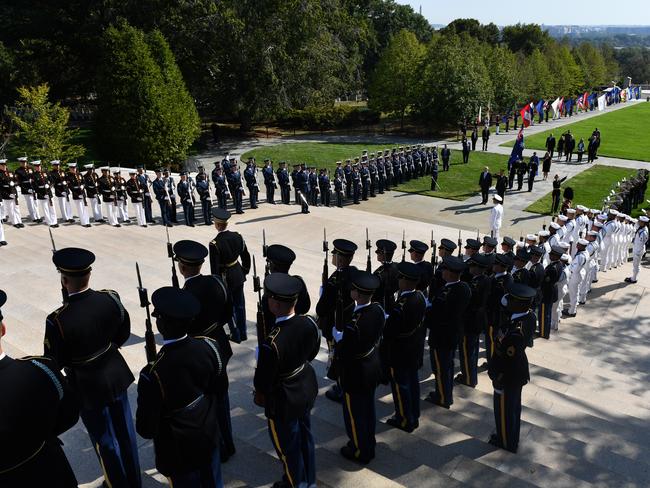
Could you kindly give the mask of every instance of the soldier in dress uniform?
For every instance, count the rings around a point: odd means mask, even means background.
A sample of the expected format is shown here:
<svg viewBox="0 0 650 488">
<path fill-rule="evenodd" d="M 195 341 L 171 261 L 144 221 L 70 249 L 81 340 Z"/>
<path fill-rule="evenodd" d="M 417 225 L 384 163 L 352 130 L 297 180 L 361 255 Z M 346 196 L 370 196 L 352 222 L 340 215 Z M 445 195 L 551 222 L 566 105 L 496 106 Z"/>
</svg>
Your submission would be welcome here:
<svg viewBox="0 0 650 488">
<path fill-rule="evenodd" d="M 40 223 L 44 220 L 39 215 L 39 211 L 35 199 L 35 189 L 33 179 L 33 169 L 28 167 L 27 157 L 21 157 L 17 159 L 21 164 L 14 172 L 15 180 L 20 189 L 25 201 L 32 222 Z M 33 165 L 34 161 L 28 164 Z"/>
<path fill-rule="evenodd" d="M 264 161 L 264 167 L 262 170 L 266 192 L 266 201 L 271 204 L 275 204 L 274 193 L 277 186 L 271 160 L 266 158 Z"/>
<path fill-rule="evenodd" d="M 534 328 L 534 317 L 530 311 L 530 307 L 536 291 L 526 285 L 511 283 L 504 298 L 509 317 L 500 325 L 499 330 L 495 338 L 495 353 L 489 365 L 488 375 L 492 381 L 494 392 L 494 414 L 496 426 L 496 433 L 491 435 L 489 443 L 512 452 L 517 452 L 519 440 L 521 408 L 521 389 L 529 380 L 529 373 L 528 362 L 525 351 L 528 340 L 526 336 L 532 323 Z"/>
<path fill-rule="evenodd" d="M 163 181 L 165 185 L 166 193 L 168 199 L 169 219 L 172 223 L 177 224 L 178 222 L 177 218 L 176 197 L 176 185 L 173 177 L 171 176 L 168 168 L 163 168 Z"/>
<path fill-rule="evenodd" d="M 107 217 L 108 223 L 115 227 L 121 227 L 117 219 L 117 199 L 115 189 L 115 184 L 112 177 L 110 175 L 110 167 L 101 167 L 102 176 L 98 180 L 98 189 L 101 195 L 102 201 L 104 205 L 104 213 Z"/>
<path fill-rule="evenodd" d="M 61 219 L 69 223 L 73 223 L 74 221 L 71 210 L 68 186 L 65 176 L 65 174 L 60 168 L 60 161 L 54 160 L 50 162 L 51 169 L 49 173 L 49 178 L 56 197 L 59 203 L 59 207 L 61 212 Z"/>
<path fill-rule="evenodd" d="M 152 209 L 152 201 L 151 194 L 149 190 L 149 187 L 151 183 L 149 176 L 146 172 L 143 165 L 136 165 L 137 174 L 137 178 L 140 188 L 142 188 L 144 192 L 143 194 L 144 196 L 143 205 L 145 216 L 145 220 L 147 224 L 154 224 L 155 222 L 153 218 Z"/>
<path fill-rule="evenodd" d="M 288 274 L 291 266 L 296 258 L 294 251 L 284 245 L 278 244 L 273 244 L 268 246 L 266 255 L 268 273 L 283 273 Z M 311 299 L 304 280 L 299 275 L 291 275 L 301 281 L 302 288 L 298 295 L 295 307 L 295 312 L 300 315 L 307 314 L 311 307 Z M 275 318 L 269 309 L 268 304 L 268 296 L 262 295 L 262 308 L 264 316 L 264 324 L 267 327 L 275 322 Z"/>
<path fill-rule="evenodd" d="M 247 340 L 245 301 L 243 287 L 251 265 L 251 258 L 243 238 L 239 233 L 227 230 L 228 221 L 231 216 L 230 212 L 221 208 L 217 208 L 212 210 L 214 225 L 218 232 L 216 237 L 209 244 L 210 269 L 212 274 L 220 276 L 224 279 L 232 298 L 235 326 L 231 331 L 232 339 L 236 342 Z"/>
<path fill-rule="evenodd" d="M 351 288 L 351 275 L 358 269 L 351 265 L 357 246 L 353 242 L 343 239 L 336 239 L 332 242 L 334 248 L 331 253 L 331 264 L 336 267 L 323 289 L 320 297 L 316 306 L 316 311 L 319 321 L 319 327 L 328 343 L 330 354 L 334 347 L 331 331 L 334 326 L 341 330 L 351 320 L 354 304 L 350 294 Z M 326 392 L 326 397 L 333 401 L 342 402 L 342 391 L 337 383 L 331 389 Z M 338 380 L 338 375 L 334 368 L 330 367 L 328 374 L 329 379 Z"/>
<path fill-rule="evenodd" d="M 428 301 L 431 302 L 439 291 L 444 287 L 445 281 L 443 278 L 443 269 L 439 266 L 435 271 L 429 287 Z M 452 256 L 457 247 L 456 243 L 443 237 L 438 247 L 438 255 L 441 261 L 448 256 Z"/>
<path fill-rule="evenodd" d="M 220 166 L 216 166 L 212 173 L 212 178 L 215 188 L 215 194 L 217 197 L 218 203 L 218 207 L 225 210 L 227 207 L 227 200 L 230 194 L 227 182 L 225 178 L 222 173 L 222 169 Z"/>
<path fill-rule="evenodd" d="M 41 487 L 62 488 L 77 488 L 77 481 L 57 437 L 75 425 L 79 416 L 77 399 L 56 364 L 51 358 L 34 356 L 15 359 L 3 353 L 1 339 L 7 332 L 0 309 L 0 389 L 3 393 L 0 397 L 0 431 L 2 435 L 2 446 L 0 450 L 0 485 L 4 488 Z M 6 303 L 7 297 L 4 291 L 0 290 L 0 308 Z"/>
<path fill-rule="evenodd" d="M 344 174 L 345 190 L 345 195 L 346 199 L 350 199 L 352 195 L 352 178 L 353 170 L 350 159 L 347 159 L 345 165 L 343 169 Z"/>
<path fill-rule="evenodd" d="M 361 176 L 359 171 L 359 167 L 356 163 L 353 167 L 351 175 L 353 204 L 360 204 L 359 200 L 361 193 Z"/>
<path fill-rule="evenodd" d="M 44 217 L 40 220 L 45 220 L 46 224 L 53 228 L 57 228 L 58 226 L 56 213 L 53 202 L 53 196 L 49 180 L 47 173 L 43 171 L 40 161 L 34 161 L 33 183 L 35 191 L 35 196 L 39 209 L 39 214 Z"/>
<path fill-rule="evenodd" d="M 426 309 L 426 299 L 421 291 L 415 289 L 420 279 L 420 267 L 414 263 L 402 262 L 397 265 L 399 273 L 399 292 L 395 306 L 390 310 L 386 311 L 388 315 L 383 334 L 384 347 L 387 352 L 386 365 L 389 371 L 390 381 L 395 410 L 394 415 L 386 421 L 387 424 L 410 433 L 419 426 L 420 406 L 420 388 L 418 371 L 422 364 L 422 358 L 424 346 L 424 336 L 423 321 Z"/>
<path fill-rule="evenodd" d="M 220 433 L 220 444 L 219 451 L 222 463 L 227 461 L 235 452 L 232 430 L 228 389 L 227 363 L 233 354 L 225 327 L 231 324 L 233 307 L 231 298 L 227 288 L 226 284 L 220 276 L 212 274 L 206 275 L 201 274 L 201 268 L 209 252 L 207 248 L 198 242 L 187 240 L 183 240 L 175 243 L 173 247 L 175 257 L 178 262 L 179 273 L 183 276 L 185 281 L 182 289 L 189 292 L 199 301 L 200 309 L 192 321 L 186 325 L 187 333 L 190 337 L 202 338 L 209 337 L 217 342 L 223 365 L 223 373 L 219 378 L 219 390 L 216 395 L 218 417 Z"/>
<path fill-rule="evenodd" d="M 399 287 L 398 285 L 399 273 L 397 269 L 397 264 L 392 262 L 395 250 L 397 249 L 397 245 L 392 241 L 385 239 L 381 239 L 376 241 L 375 249 L 376 258 L 380 265 L 373 273 L 380 278 L 380 284 L 377 288 L 372 300 L 379 303 L 385 311 L 389 311 L 394 308 L 395 300 L 395 295 Z"/>
<path fill-rule="evenodd" d="M 290 204 L 290 180 L 288 172 L 285 161 L 280 161 L 278 170 L 276 172 L 277 179 L 280 186 L 281 200 L 283 204 Z"/>
<path fill-rule="evenodd" d="M 453 256 L 445 256 L 440 266 L 445 284 L 435 295 L 431 303 L 431 313 L 429 317 L 434 320 L 428 320 L 427 325 L 430 331 L 429 336 L 429 344 L 432 368 L 436 376 L 436 389 L 425 398 L 430 402 L 441 407 L 449 409 L 453 402 L 453 383 L 454 355 L 459 343 L 459 339 L 463 334 L 463 316 L 470 302 L 471 294 L 469 286 L 460 280 L 460 276 L 466 265 L 461 258 Z"/>
<path fill-rule="evenodd" d="M 323 206 L 330 207 L 331 186 L 329 176 L 325 168 L 321 168 L 319 172 L 318 181 L 318 185 L 320 193 L 320 204 Z"/>
<path fill-rule="evenodd" d="M 344 176 L 340 175 L 342 174 L 337 172 L 334 181 L 334 190 L 336 197 L 337 206 L 342 209 L 343 203 L 344 189 L 345 183 Z"/>
<path fill-rule="evenodd" d="M 180 180 L 177 186 L 177 190 L 183 209 L 185 224 L 190 227 L 194 227 L 195 216 L 194 213 L 194 198 L 192 185 L 188 178 L 188 173 L 184 171 L 180 173 Z"/>
<path fill-rule="evenodd" d="M 304 165 L 299 165 L 298 171 L 295 176 L 294 184 L 294 188 L 296 191 L 296 200 L 301 206 L 301 212 L 305 214 L 310 213 L 309 208 L 309 204 L 308 200 L 310 189 L 309 177 L 305 169 Z"/>
<path fill-rule="evenodd" d="M 524 284 L 530 286 L 531 278 L 530 273 L 531 273 L 527 267 L 530 258 L 529 251 L 522 248 L 517 250 L 517 252 L 514 256 L 512 269 L 510 271 L 514 282 Z"/>
<path fill-rule="evenodd" d="M 84 185 L 89 204 L 93 214 L 94 223 L 104 223 L 105 221 L 102 214 L 100 192 L 99 194 L 98 182 L 99 178 L 94 169 L 94 164 L 90 163 L 83 166 L 86 172 L 83 176 Z"/>
<path fill-rule="evenodd" d="M 52 260 L 61 276 L 61 284 L 67 294 L 63 305 L 46 318 L 44 345 L 45 356 L 54 359 L 60 368 L 65 368 L 68 378 L 79 397 L 80 415 L 102 467 L 106 484 L 113 487 L 139 488 L 141 484 L 137 443 L 126 389 L 135 381 L 130 369 L 119 350 L 130 336 L 130 318 L 117 293 L 112 290 L 97 291 L 90 288 L 91 266 L 95 259 L 94 254 L 84 249 L 76 248 L 65 248 L 54 252 Z"/>
<path fill-rule="evenodd" d="M 410 240 L 408 251 L 412 262 L 420 267 L 420 277 L 416 289 L 423 292 L 427 297 L 427 292 L 429 285 L 433 278 L 434 272 L 432 263 L 424 260 L 425 254 L 429 247 L 426 243 L 418 240 Z"/>
<path fill-rule="evenodd" d="M 128 207 L 126 187 L 126 182 L 121 175 L 121 169 L 119 168 L 113 170 L 113 181 L 115 190 L 114 192 L 116 196 L 116 216 L 121 217 L 123 224 L 127 223 L 131 223 L 128 213 Z"/>
<path fill-rule="evenodd" d="M 538 336 L 546 339 L 550 339 L 550 333 L 552 321 L 552 313 L 553 303 L 557 301 L 558 297 L 557 283 L 561 275 L 563 266 L 560 259 L 564 253 L 564 249 L 558 245 L 554 245 L 551 249 L 549 256 L 550 262 L 546 267 L 544 271 L 544 278 L 540 285 L 541 291 L 541 298 L 537 315 L 539 324 L 539 329 Z"/>
<path fill-rule="evenodd" d="M 212 217 L 211 209 L 212 205 L 212 200 L 210 194 L 210 186 L 208 177 L 204 170 L 203 166 L 199 166 L 199 172 L 196 177 L 196 189 L 200 199 L 202 215 L 204 220 L 204 225 L 212 225 L 211 221 Z"/>
<path fill-rule="evenodd" d="M 86 207 L 86 197 L 83 177 L 77 172 L 77 163 L 68 163 L 68 171 L 65 176 L 71 196 L 71 202 L 79 218 L 80 223 L 83 227 L 90 228 L 89 219 Z"/>
<path fill-rule="evenodd" d="M 632 284 L 636 283 L 639 271 L 641 260 L 646 251 L 646 245 L 649 239 L 648 227 L 650 219 L 647 216 L 643 215 L 638 218 L 637 227 L 634 231 L 634 235 L 632 243 L 632 252 L 633 256 L 632 265 L 632 273 L 631 277 L 627 277 L 624 281 Z M 591 282 L 591 278 L 587 275 L 587 279 Z"/>
<path fill-rule="evenodd" d="M 162 177 L 162 172 L 160 168 L 156 168 L 155 171 L 156 176 L 151 185 L 156 199 L 160 207 L 162 224 L 168 227 L 172 227 L 170 211 L 170 206 L 171 200 L 167 190 L 166 182 Z"/>
<path fill-rule="evenodd" d="M 244 189 L 242 183 L 242 176 L 238 166 L 233 160 L 229 172 L 226 176 L 230 192 L 232 196 L 235 207 L 235 212 L 238 214 L 244 214 L 243 205 Z"/>
<path fill-rule="evenodd" d="M 264 407 L 271 439 L 284 469 L 283 479 L 273 484 L 273 488 L 306 487 L 316 487 L 315 447 L 310 424 L 310 413 L 318 392 L 318 386 L 315 372 L 310 363 L 319 352 L 321 336 L 317 324 L 308 316 L 295 314 L 295 304 L 303 284 L 299 279 L 283 273 L 271 273 L 264 281 L 265 294 L 268 298 L 268 307 L 275 317 L 274 326 L 259 348 L 257 364 L 254 379 L 255 403 Z"/>
<path fill-rule="evenodd" d="M 473 388 L 477 385 L 479 345 L 480 334 L 487 328 L 487 303 L 490 291 L 490 278 L 485 274 L 490 264 L 490 259 L 487 255 L 476 253 L 471 256 L 466 263 L 469 270 L 470 278 L 468 283 L 471 293 L 471 299 L 463 316 L 463 333 L 459 343 L 460 372 L 454 379 L 456 383 L 462 384 Z"/>
<path fill-rule="evenodd" d="M 485 331 L 485 339 L 484 343 L 486 352 L 486 358 L 487 362 L 482 365 L 482 369 L 485 369 L 489 363 L 494 353 L 494 339 L 496 331 L 499 329 L 504 314 L 501 298 L 506 292 L 507 287 L 513 282 L 512 277 L 507 270 L 512 268 L 513 262 L 509 257 L 503 254 L 495 254 L 492 267 L 493 275 L 490 282 L 490 292 L 487 304 L 487 327 Z"/>
<path fill-rule="evenodd" d="M 153 439 L 156 469 L 169 479 L 171 486 L 184 488 L 204 487 L 209 488 L 223 488 L 219 450 L 220 431 L 218 419 L 219 397 L 222 393 L 225 365 L 218 343 L 209 337 L 189 337 L 187 326 L 202 308 L 199 302 L 190 292 L 172 287 L 163 287 L 152 293 L 153 315 L 156 319 L 156 325 L 163 338 L 164 343 L 154 362 L 145 366 L 141 371 L 138 383 L 138 404 L 136 414 L 136 427 L 140 436 L 146 439 Z"/>
<path fill-rule="evenodd" d="M 319 205 L 319 197 L 320 189 L 318 183 L 318 176 L 315 171 L 316 167 L 309 167 L 308 175 L 309 190 L 309 194 L 308 201 L 310 205 L 317 206 Z"/>
<path fill-rule="evenodd" d="M 379 284 L 379 277 L 364 271 L 358 271 L 352 274 L 352 285 L 351 296 L 355 303 L 351 322 L 341 331 L 333 328 L 332 332 L 336 345 L 336 352 L 339 363 L 339 379 L 344 396 L 343 409 L 344 422 L 349 442 L 339 450 L 344 458 L 366 465 L 375 457 L 375 431 L 376 425 L 375 390 L 380 378 L 381 368 L 378 346 L 381 339 L 385 321 L 384 309 L 377 303 L 372 301 L 372 297 Z"/>
<path fill-rule="evenodd" d="M 248 162 L 245 170 L 244 171 L 244 178 L 249 192 L 250 208 L 255 210 L 257 207 L 259 188 L 256 177 L 257 168 L 255 162 L 255 161 L 252 157 Z"/>
<path fill-rule="evenodd" d="M 125 186 L 127 195 L 131 198 L 131 202 L 135 210 L 136 218 L 139 226 L 146 228 L 147 224 L 144 208 L 144 196 L 145 190 L 141 185 L 137 177 L 137 171 L 134 169 L 129 171 L 129 180 L 126 181 Z"/>
</svg>

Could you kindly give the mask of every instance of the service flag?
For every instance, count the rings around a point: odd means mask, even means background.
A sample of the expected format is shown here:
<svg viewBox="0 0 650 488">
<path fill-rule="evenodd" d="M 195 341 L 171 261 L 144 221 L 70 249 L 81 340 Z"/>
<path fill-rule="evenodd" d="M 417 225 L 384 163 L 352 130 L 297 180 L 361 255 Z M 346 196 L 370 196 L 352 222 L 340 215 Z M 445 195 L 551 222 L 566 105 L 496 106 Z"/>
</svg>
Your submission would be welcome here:
<svg viewBox="0 0 650 488">
<path fill-rule="evenodd" d="M 524 127 L 529 127 L 531 124 L 532 118 L 530 108 L 530 104 L 526 104 L 520 111 L 520 115 L 522 119 L 523 128 Z"/>
</svg>

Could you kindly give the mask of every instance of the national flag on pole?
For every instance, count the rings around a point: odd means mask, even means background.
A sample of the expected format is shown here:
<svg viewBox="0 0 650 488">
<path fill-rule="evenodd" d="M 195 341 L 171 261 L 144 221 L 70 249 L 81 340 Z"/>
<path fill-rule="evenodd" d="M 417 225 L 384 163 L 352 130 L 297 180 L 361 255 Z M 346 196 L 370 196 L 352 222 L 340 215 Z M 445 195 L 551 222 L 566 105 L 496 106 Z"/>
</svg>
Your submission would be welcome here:
<svg viewBox="0 0 650 488">
<path fill-rule="evenodd" d="M 546 102 L 542 99 L 540 99 L 537 104 L 536 106 L 536 110 L 539 115 L 543 115 L 543 111 L 546 104 Z"/>
<path fill-rule="evenodd" d="M 523 152 L 524 146 L 524 127 L 523 124 L 519 131 L 508 162 L 508 168 L 515 161 L 522 159 Z M 525 120 L 522 113 L 522 119 L 525 125 Z M 526 107 L 521 111 L 525 111 Z M 526 113 L 530 113 L 527 111 L 526 109 Z"/>
<path fill-rule="evenodd" d="M 599 111 L 603 111 L 605 109 L 606 99 L 607 95 L 605 94 L 598 98 L 598 109 Z"/>
<path fill-rule="evenodd" d="M 482 106 L 480 106 L 477 118 L 477 123 L 480 124 L 482 120 Z"/>
<path fill-rule="evenodd" d="M 522 119 L 523 128 L 524 127 L 529 127 L 531 124 L 532 118 L 530 110 L 530 106 L 531 105 L 527 104 L 520 111 L 520 115 Z"/>
</svg>

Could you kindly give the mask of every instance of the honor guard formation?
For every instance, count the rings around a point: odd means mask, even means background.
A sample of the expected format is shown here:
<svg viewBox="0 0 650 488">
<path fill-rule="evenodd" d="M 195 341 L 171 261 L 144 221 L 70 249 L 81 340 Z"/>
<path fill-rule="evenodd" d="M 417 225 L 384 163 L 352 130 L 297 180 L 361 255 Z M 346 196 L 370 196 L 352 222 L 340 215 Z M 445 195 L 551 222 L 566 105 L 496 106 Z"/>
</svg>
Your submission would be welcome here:
<svg viewBox="0 0 650 488">
<path fill-rule="evenodd" d="M 290 273 L 296 252 L 281 244 L 262 245 L 263 263 L 255 263 L 242 236 L 227 227 L 232 213 L 218 205 L 209 218 L 218 234 L 206 245 L 188 239 L 168 244 L 172 282 L 149 295 L 136 263 L 140 304 L 146 311 L 145 338 L 146 365 L 138 374 L 135 419 L 126 390 L 136 381 L 120 350 L 131 336 L 131 320 L 117 291 L 90 288 L 94 253 L 73 246 L 53 251 L 52 262 L 60 274 L 63 305 L 46 317 L 43 355 L 13 359 L 0 350 L 0 385 L 12 394 L 0 396 L 0 430 L 5 441 L 0 460 L 0 487 L 77 487 L 77 481 L 57 438 L 81 419 L 104 475 L 104 487 L 141 487 L 141 471 L 136 434 L 153 441 L 156 468 L 175 487 L 224 487 L 221 465 L 236 454 L 229 394 L 228 364 L 234 353 L 230 343 L 248 340 L 244 286 L 252 270 L 252 290 L 257 296 L 255 371 L 252 384 L 254 404 L 263 410 L 282 473 L 274 488 L 316 487 L 317 459 L 310 415 L 318 393 L 317 375 L 311 363 L 318 354 L 323 337 L 328 350 L 326 399 L 341 403 L 341 420 L 349 440 L 339 448 L 342 457 L 362 465 L 376 461 L 377 389 L 392 393 L 394 412 L 384 424 L 409 434 L 419 428 L 422 399 L 444 410 L 454 407 L 454 388 L 475 388 L 480 374 L 488 374 L 494 389 L 494 433 L 485 441 L 516 454 L 519 443 L 522 389 L 530 380 L 526 351 L 538 340 L 549 340 L 563 320 L 577 316 L 599 275 L 626 264 L 632 252 L 632 275 L 625 281 L 635 284 L 648 239 L 648 216 L 633 219 L 622 211 L 644 200 L 643 185 L 624 181 L 606 211 L 570 205 L 547 227 L 519 239 L 494 235 L 459 240 L 409 240 L 403 232 L 401 245 L 388 239 L 371 240 L 366 230 L 366 268 L 358 269 L 352 264 L 358 245 L 341 237 L 329 242 L 324 231 L 322 281 L 313 316 L 309 315 L 312 301 L 303 278 Z M 91 210 L 100 212 L 99 194 L 113 224 L 124 215 L 119 203 L 129 197 L 143 225 L 147 225 L 147 190 L 136 170 L 127 181 L 103 167 L 101 177 L 79 177 L 73 167 L 65 176 L 57 169 L 45 176 L 34 161 L 30 181 L 36 181 L 34 194 L 23 193 L 35 213 L 53 207 L 52 185 L 64 216 L 70 200 L 92 199 Z M 167 171 L 158 171 L 152 186 L 161 206 L 176 193 L 184 206 L 193 204 L 186 174 L 175 187 Z M 237 165 L 225 160 L 214 171 L 212 179 L 241 205 L 242 179 Z M 427 359 L 435 378 L 433 391 L 421 392 L 420 371 Z M 19 225 L 13 190 L 7 216 Z M 254 178 L 244 176 L 249 192 L 256 192 Z M 197 178 L 196 187 L 205 193 L 207 178 Z M 163 339 L 159 348 L 154 339 L 153 323 Z M 0 290 L 0 308 L 12 297 Z M 280 186 L 283 200 L 288 194 L 285 184 Z M 174 223 L 173 211 L 162 218 Z M 2 336 L 11 332 L 2 321 Z M 264 175 L 273 173 L 267 160 Z M 478 364 L 483 349 L 486 361 Z M 252 161 L 245 170 L 254 173 Z"/>
</svg>

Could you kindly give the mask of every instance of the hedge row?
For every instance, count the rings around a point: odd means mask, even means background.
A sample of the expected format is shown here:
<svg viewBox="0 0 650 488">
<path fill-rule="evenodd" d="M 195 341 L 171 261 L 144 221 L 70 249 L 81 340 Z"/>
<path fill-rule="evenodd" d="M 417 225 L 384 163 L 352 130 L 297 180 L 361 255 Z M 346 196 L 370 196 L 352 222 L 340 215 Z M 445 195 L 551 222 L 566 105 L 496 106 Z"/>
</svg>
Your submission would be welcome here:
<svg viewBox="0 0 650 488">
<path fill-rule="evenodd" d="M 294 127 L 298 127 L 310 130 L 332 129 L 341 127 L 345 127 L 374 124 L 378 123 L 380 119 L 380 112 L 363 107 L 357 107 L 345 105 L 338 105 L 329 107 L 313 107 L 301 110 L 291 110 L 279 117 L 277 121 L 280 125 Z"/>
</svg>

